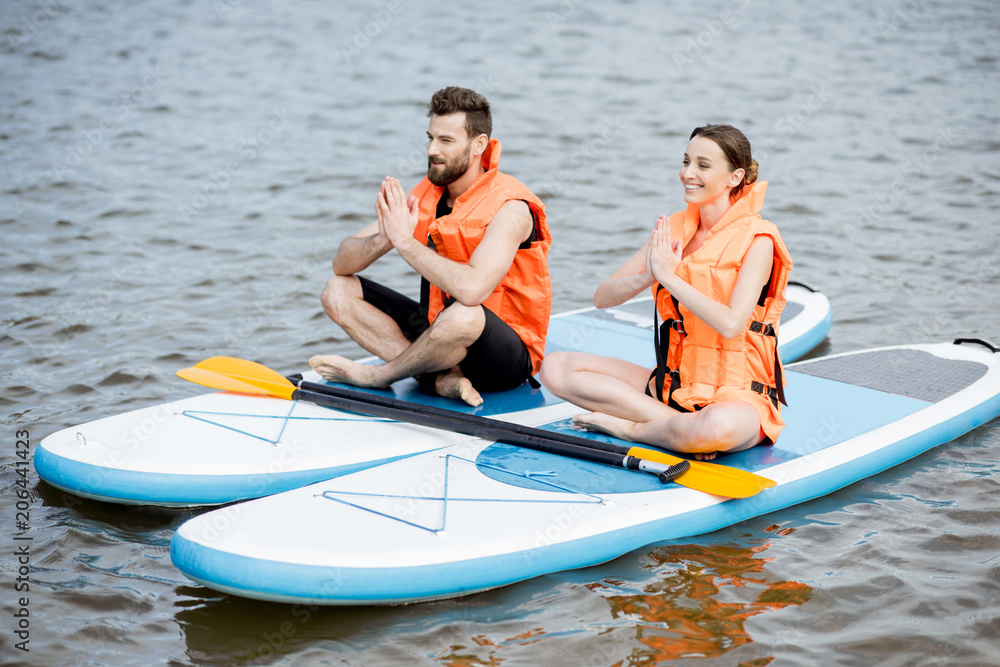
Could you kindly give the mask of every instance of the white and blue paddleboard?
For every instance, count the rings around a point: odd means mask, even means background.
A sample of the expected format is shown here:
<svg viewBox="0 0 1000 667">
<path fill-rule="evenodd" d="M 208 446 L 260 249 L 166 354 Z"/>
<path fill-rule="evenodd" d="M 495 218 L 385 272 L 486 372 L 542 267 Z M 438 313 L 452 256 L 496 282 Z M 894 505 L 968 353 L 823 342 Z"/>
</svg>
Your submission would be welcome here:
<svg viewBox="0 0 1000 667">
<path fill-rule="evenodd" d="M 601 563 L 648 544 L 705 533 L 829 493 L 888 468 L 1000 416 L 1000 351 L 978 341 L 892 347 L 837 355 L 788 366 L 786 427 L 776 444 L 718 457 L 717 462 L 764 476 L 778 483 L 748 498 L 731 499 L 659 481 L 650 475 L 484 441 L 468 442 L 258 500 L 207 512 L 184 523 L 172 539 L 171 556 L 176 567 L 191 579 L 213 589 L 251 598 L 283 602 L 340 605 L 409 603 L 468 594 L 558 571 Z M 549 430 L 572 430 L 569 420 L 547 424 Z"/>
<path fill-rule="evenodd" d="M 59 489 L 87 498 L 123 504 L 174 506 L 212 505 L 268 495 L 469 440 L 468 436 L 328 409 L 305 402 L 225 392 L 213 392 L 113 416 L 53 433 L 40 442 L 33 461 L 40 478 Z M 651 367 L 655 363 L 652 339 L 653 301 L 649 297 L 604 310 L 589 308 L 552 317 L 547 350 L 578 350 L 619 356 Z M 414 380 L 403 380 L 384 391 L 371 391 L 383 396 L 532 425 L 543 424 L 578 411 L 546 391 L 524 385 L 514 390 L 487 394 L 483 405 L 475 408 L 420 392 Z M 802 285 L 791 285 L 780 329 L 780 347 L 784 360 L 798 358 L 825 338 L 832 320 L 827 297 Z M 305 379 L 321 382 L 321 378 L 310 371 Z"/>
</svg>

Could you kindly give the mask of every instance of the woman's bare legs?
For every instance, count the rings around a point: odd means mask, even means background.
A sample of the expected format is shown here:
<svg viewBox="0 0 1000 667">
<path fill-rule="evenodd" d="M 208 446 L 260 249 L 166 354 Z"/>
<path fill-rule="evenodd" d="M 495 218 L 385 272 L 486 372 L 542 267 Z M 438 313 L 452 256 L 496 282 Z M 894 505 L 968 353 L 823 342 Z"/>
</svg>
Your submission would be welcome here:
<svg viewBox="0 0 1000 667">
<path fill-rule="evenodd" d="M 714 458 L 716 453 L 740 451 L 758 444 L 764 437 L 757 411 L 750 404 L 740 401 L 724 401 L 710 405 L 697 412 L 683 413 L 644 393 L 649 379 L 649 369 L 622 360 L 584 353 L 558 352 L 545 356 L 540 373 L 541 382 L 557 396 L 593 412 L 573 418 L 576 424 L 586 429 L 603 432 L 626 440 L 645 443 L 679 452 L 694 454 L 699 461 Z"/>
</svg>

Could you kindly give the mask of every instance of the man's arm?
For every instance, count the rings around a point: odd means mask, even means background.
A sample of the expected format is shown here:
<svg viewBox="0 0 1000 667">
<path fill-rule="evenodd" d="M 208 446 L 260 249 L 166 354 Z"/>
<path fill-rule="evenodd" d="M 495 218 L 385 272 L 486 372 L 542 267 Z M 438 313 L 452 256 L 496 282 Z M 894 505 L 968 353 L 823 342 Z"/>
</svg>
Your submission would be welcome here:
<svg viewBox="0 0 1000 667">
<path fill-rule="evenodd" d="M 383 182 L 375 206 L 377 220 L 342 242 L 333 260 L 334 275 L 342 276 L 353 275 L 362 271 L 394 247 L 384 225 L 384 217 L 385 207 L 379 204 L 384 201 L 386 191 L 391 179 L 387 178 Z M 412 189 L 403 199 L 409 203 Z M 401 191 L 402 186 L 395 182 Z M 408 233 L 413 233 L 412 227 Z"/>
<path fill-rule="evenodd" d="M 342 241 L 332 262 L 334 274 L 340 276 L 352 275 L 364 270 L 374 262 L 393 248 L 392 243 L 381 233 L 379 224 L 376 220 L 358 232 Z"/>
<path fill-rule="evenodd" d="M 466 264 L 447 259 L 414 238 L 413 231 L 417 218 L 418 203 L 414 197 L 407 198 L 397 180 L 389 179 L 388 186 L 383 191 L 381 218 L 386 235 L 399 253 L 419 274 L 464 305 L 470 306 L 479 305 L 489 296 L 510 269 L 519 245 L 529 237 L 534 223 L 529 207 L 524 201 L 509 201 L 502 206 L 486 229 L 482 240 Z"/>
<path fill-rule="evenodd" d="M 522 201 L 508 201 L 497 213 L 487 227 L 482 240 L 466 264 L 445 258 L 418 242 L 406 243 L 397 248 L 406 261 L 425 278 L 464 305 L 469 306 L 479 305 L 486 300 L 510 269 L 519 245 L 529 237 L 534 224 L 528 205 Z"/>
</svg>

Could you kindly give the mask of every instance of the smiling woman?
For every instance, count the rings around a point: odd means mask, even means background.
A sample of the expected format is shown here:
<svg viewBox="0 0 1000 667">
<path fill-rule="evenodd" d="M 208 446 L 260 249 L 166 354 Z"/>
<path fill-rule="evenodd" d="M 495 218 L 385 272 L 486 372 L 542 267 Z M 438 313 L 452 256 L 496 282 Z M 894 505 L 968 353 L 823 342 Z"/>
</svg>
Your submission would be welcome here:
<svg viewBox="0 0 1000 667">
<path fill-rule="evenodd" d="M 767 183 L 756 183 L 758 170 L 745 135 L 730 125 L 710 125 L 693 130 L 679 174 L 688 208 L 670 217 L 660 216 L 647 243 L 596 290 L 594 301 L 598 308 L 617 305 L 652 286 L 665 327 L 657 338 L 657 366 L 652 371 L 624 360 L 574 352 L 557 352 L 545 358 L 540 379 L 554 394 L 593 412 L 574 418 L 577 425 L 625 439 L 695 454 L 697 458 L 713 458 L 716 452 L 737 452 L 762 443 L 774 443 L 784 425 L 779 412 L 784 401 L 782 368 L 775 341 L 792 263 L 776 227 L 759 216 Z"/>
<path fill-rule="evenodd" d="M 685 152 L 679 176 L 685 190 L 684 199 L 686 203 L 699 205 L 701 218 L 706 228 L 711 228 L 718 219 L 741 195 L 745 186 L 755 183 L 758 175 L 758 163 L 752 158 L 750 143 L 743 134 L 731 126 L 711 125 L 697 128 L 692 133 L 688 148 Z M 708 204 L 722 209 L 716 216 L 707 210 Z M 723 194 L 728 194 L 728 200 L 721 199 Z"/>
</svg>

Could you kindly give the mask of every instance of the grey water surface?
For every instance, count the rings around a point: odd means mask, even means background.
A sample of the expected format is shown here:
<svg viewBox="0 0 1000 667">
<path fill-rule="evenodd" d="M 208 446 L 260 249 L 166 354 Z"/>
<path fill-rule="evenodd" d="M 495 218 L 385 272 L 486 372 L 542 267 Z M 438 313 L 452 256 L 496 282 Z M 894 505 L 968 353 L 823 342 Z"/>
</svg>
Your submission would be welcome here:
<svg viewBox="0 0 1000 667">
<path fill-rule="evenodd" d="M 561 573 L 461 599 L 402 607 L 333 609 L 262 603 L 219 594 L 188 581 L 168 559 L 171 534 L 194 511 L 130 508 L 76 499 L 38 481 L 16 443 L 98 418 L 197 394 L 201 390 L 173 376 L 176 370 L 218 353 L 254 359 L 287 373 L 301 370 L 314 352 L 362 353 L 322 312 L 318 300 L 337 243 L 372 219 L 375 195 L 385 174 L 414 185 L 425 169 L 425 106 L 432 92 L 449 84 L 475 88 L 491 99 L 504 167 L 544 197 L 555 240 L 551 255 L 557 312 L 589 305 L 595 287 L 643 242 L 657 216 L 683 208 L 677 171 L 690 129 L 707 122 L 730 122 L 747 132 L 769 184 L 764 216 L 778 225 L 795 262 L 794 277 L 827 293 L 834 307 L 834 328 L 815 354 L 970 336 L 1000 341 L 1000 104 L 1000 5 L 991 0 L 608 2 L 577 0 L 489 3 L 201 1 L 4 0 L 0 13 L 0 384 L 0 648 L 4 665 L 153 665 L 988 665 L 1000 661 L 1000 424 L 996 421 L 891 470 L 823 498 L 696 538 L 650 546 L 598 567 Z M 396 256 L 371 269 L 369 276 L 415 296 L 417 275 Z M 18 650 L 19 610 L 27 608 L 29 652 Z M 30 575 L 20 583 L 18 549 L 30 544 Z M 28 498 L 18 498 L 20 471 L 26 470 Z"/>
</svg>

